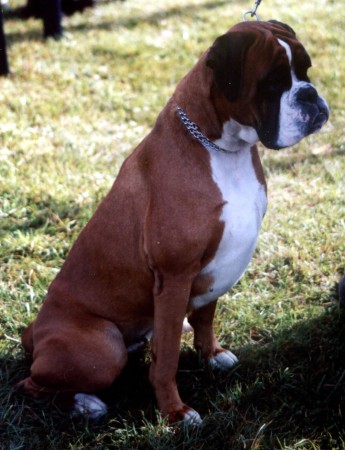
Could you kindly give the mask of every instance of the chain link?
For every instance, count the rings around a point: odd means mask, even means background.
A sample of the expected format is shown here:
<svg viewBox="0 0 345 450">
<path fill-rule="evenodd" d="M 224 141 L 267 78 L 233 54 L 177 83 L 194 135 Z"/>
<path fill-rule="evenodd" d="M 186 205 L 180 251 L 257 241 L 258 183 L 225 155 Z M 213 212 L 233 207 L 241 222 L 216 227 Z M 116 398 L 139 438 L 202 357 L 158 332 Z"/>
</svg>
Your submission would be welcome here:
<svg viewBox="0 0 345 450">
<path fill-rule="evenodd" d="M 257 10 L 261 2 L 261 0 L 256 0 L 254 6 L 251 10 L 245 11 L 243 14 L 243 21 L 247 21 L 246 15 L 250 14 L 251 18 L 255 16 L 256 20 L 258 20 L 259 22 L 260 18 L 258 14 L 257 15 Z"/>
<path fill-rule="evenodd" d="M 182 108 L 178 107 L 177 106 L 177 111 L 180 118 L 182 122 L 193 137 L 201 143 L 207 150 L 211 149 L 222 152 L 227 153 L 228 153 L 228 151 L 220 147 L 211 141 L 205 136 L 203 134 L 195 123 L 190 120 Z"/>
</svg>

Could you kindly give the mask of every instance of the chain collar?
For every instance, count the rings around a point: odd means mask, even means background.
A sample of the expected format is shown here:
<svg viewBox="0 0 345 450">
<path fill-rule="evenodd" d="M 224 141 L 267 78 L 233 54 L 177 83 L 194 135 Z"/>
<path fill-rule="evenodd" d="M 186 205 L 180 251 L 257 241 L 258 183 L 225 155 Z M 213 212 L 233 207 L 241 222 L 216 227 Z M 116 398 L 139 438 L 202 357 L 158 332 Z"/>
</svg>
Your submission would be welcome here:
<svg viewBox="0 0 345 450">
<path fill-rule="evenodd" d="M 178 114 L 182 122 L 190 133 L 201 145 L 208 150 L 210 149 L 226 153 L 230 153 L 222 147 L 220 147 L 211 141 L 201 132 L 199 128 L 195 123 L 190 120 L 182 108 L 178 106 L 177 109 Z"/>
</svg>

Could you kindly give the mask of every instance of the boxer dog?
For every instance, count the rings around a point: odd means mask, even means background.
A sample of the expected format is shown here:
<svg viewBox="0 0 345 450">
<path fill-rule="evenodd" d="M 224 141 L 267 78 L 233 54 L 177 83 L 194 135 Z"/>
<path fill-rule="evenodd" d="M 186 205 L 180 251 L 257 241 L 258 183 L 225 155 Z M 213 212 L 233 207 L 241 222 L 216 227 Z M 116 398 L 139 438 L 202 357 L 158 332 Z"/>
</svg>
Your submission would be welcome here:
<svg viewBox="0 0 345 450">
<path fill-rule="evenodd" d="M 236 25 L 219 38 L 178 85 L 174 94 L 160 114 L 153 129 L 124 163 L 112 188 L 76 241 L 59 273 L 49 287 L 48 294 L 36 319 L 23 333 L 22 343 L 33 359 L 30 376 L 19 385 L 34 396 L 63 394 L 70 395 L 75 411 L 95 418 L 106 412 L 106 405 L 94 394 L 112 385 L 126 364 L 128 353 L 152 335 L 152 361 L 149 374 L 161 413 L 172 422 L 180 420 L 196 424 L 202 422 L 199 414 L 181 401 L 175 381 L 183 322 L 186 317 L 194 332 L 194 345 L 213 368 L 230 369 L 237 361 L 236 356 L 220 346 L 214 334 L 212 324 L 218 297 L 228 291 L 241 277 L 252 256 L 266 208 L 266 184 L 256 144 L 259 140 L 268 148 L 279 149 L 296 144 L 304 137 L 319 130 L 328 119 L 329 107 L 308 79 L 307 71 L 311 64 L 310 57 L 289 26 L 275 21 L 265 22 L 244 22 Z"/>
</svg>

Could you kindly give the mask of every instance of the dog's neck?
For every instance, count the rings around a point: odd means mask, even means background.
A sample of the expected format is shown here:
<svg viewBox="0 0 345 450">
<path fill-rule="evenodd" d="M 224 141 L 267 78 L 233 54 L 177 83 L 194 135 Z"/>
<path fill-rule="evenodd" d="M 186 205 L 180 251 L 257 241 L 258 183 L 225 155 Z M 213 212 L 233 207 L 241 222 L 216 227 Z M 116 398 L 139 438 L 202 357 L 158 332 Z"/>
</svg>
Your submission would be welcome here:
<svg viewBox="0 0 345 450">
<path fill-rule="evenodd" d="M 198 126 L 193 122 L 189 118 L 182 108 L 178 106 L 177 108 L 177 112 L 182 122 L 193 138 L 197 140 L 202 146 L 208 150 L 214 150 L 219 152 L 223 152 L 227 153 L 228 151 L 210 140 L 203 134 Z"/>
<path fill-rule="evenodd" d="M 254 128 L 242 125 L 232 119 L 224 123 L 221 137 L 213 141 L 207 138 L 200 130 L 197 124 L 191 121 L 182 108 L 178 106 L 177 108 L 177 112 L 182 122 L 193 138 L 197 140 L 202 146 L 208 150 L 213 150 L 225 153 L 236 153 L 243 149 L 250 147 L 258 142 L 258 136 Z"/>
<path fill-rule="evenodd" d="M 206 148 L 222 152 L 233 153 L 252 146 L 257 143 L 259 139 L 255 129 L 249 126 L 242 125 L 232 117 L 230 105 L 220 93 L 213 83 L 213 75 L 210 69 L 206 68 L 202 57 L 195 67 L 181 80 L 180 85 L 185 88 L 177 90 L 173 96 L 173 103 L 177 108 L 180 119 L 193 136 Z M 225 116 L 220 117 L 216 111 L 226 111 Z M 197 138 L 192 131 L 195 126 L 197 130 L 196 133 L 200 139 Z M 184 92 L 185 96 L 181 97 L 176 94 L 179 92 Z M 198 98 L 198 108 L 195 108 L 195 102 Z M 228 108 L 223 107 L 225 102 Z M 189 107 L 193 104 L 193 108 Z"/>
</svg>

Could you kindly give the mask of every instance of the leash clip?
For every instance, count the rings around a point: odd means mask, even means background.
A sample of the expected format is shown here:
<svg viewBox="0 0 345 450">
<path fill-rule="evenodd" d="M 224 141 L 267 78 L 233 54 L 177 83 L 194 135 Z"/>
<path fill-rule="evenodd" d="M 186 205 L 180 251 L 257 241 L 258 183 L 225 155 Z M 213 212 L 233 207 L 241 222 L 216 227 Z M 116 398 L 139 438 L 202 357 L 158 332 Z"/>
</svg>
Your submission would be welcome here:
<svg viewBox="0 0 345 450">
<path fill-rule="evenodd" d="M 251 18 L 255 16 L 256 20 L 259 21 L 260 19 L 259 14 L 258 16 L 257 12 L 256 12 L 261 2 L 261 0 L 256 0 L 255 3 L 254 7 L 250 10 L 245 11 L 243 14 L 243 21 L 247 21 L 248 20 L 246 17 L 249 13 L 251 17 Z"/>
</svg>

